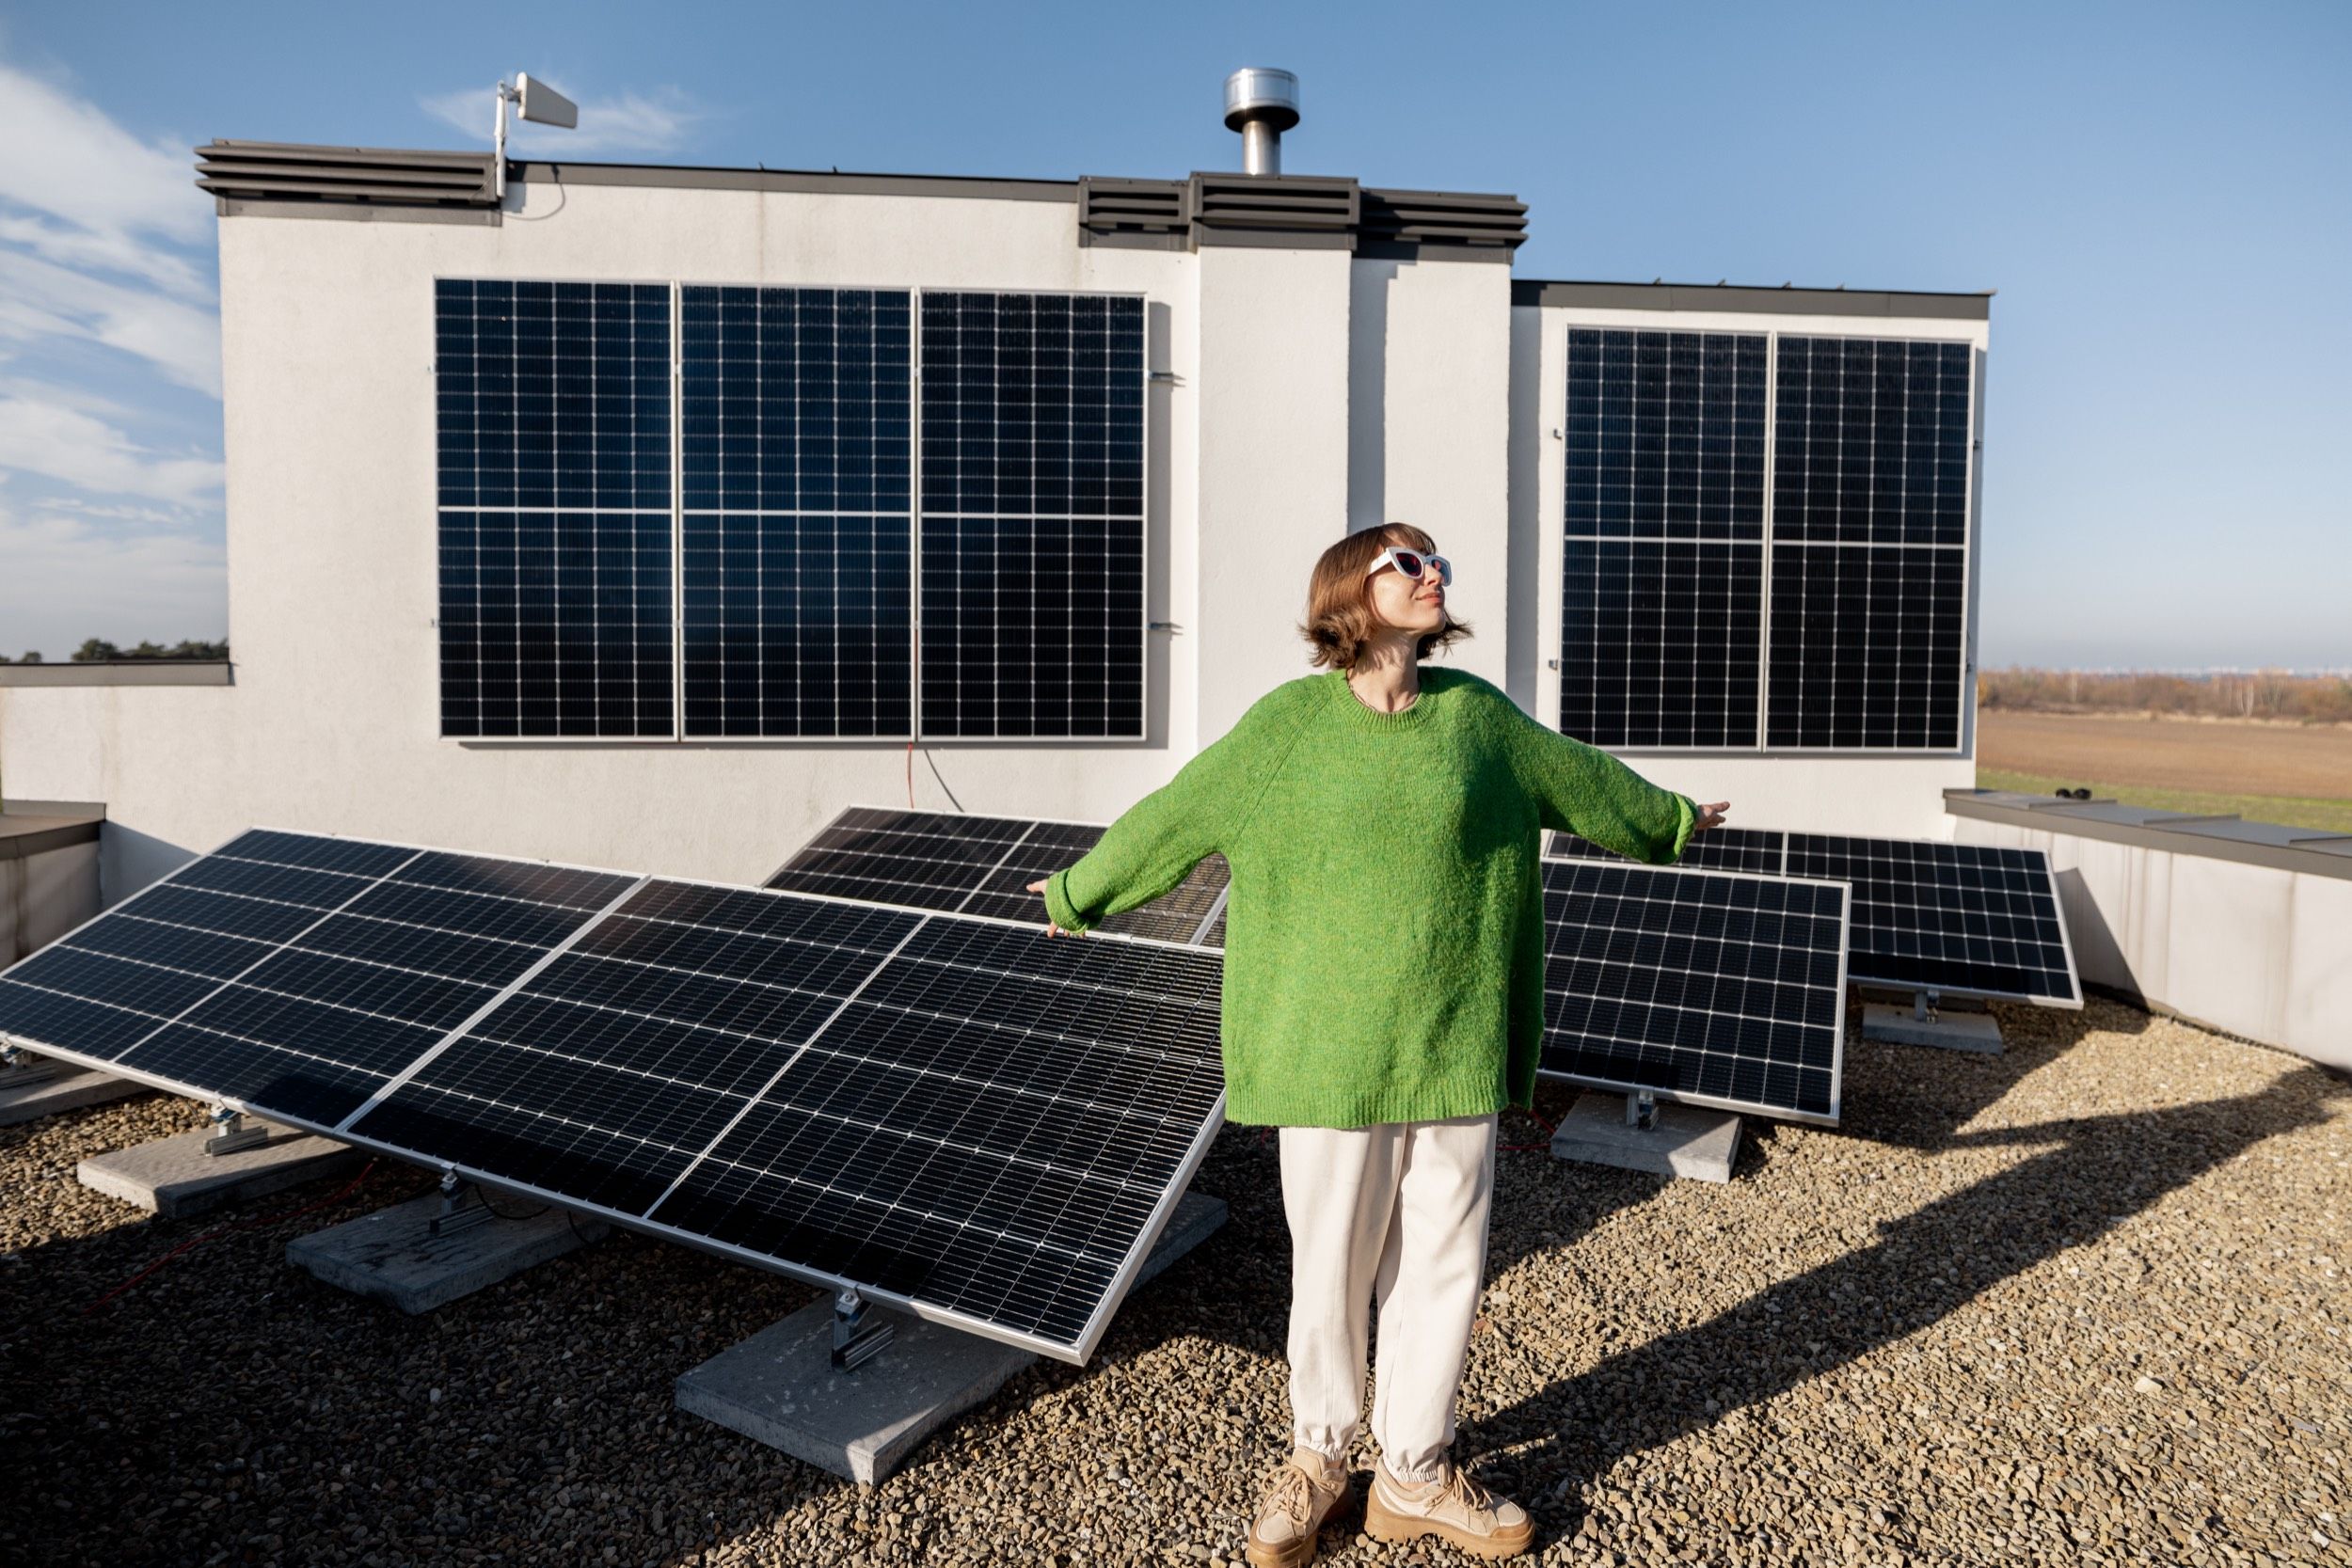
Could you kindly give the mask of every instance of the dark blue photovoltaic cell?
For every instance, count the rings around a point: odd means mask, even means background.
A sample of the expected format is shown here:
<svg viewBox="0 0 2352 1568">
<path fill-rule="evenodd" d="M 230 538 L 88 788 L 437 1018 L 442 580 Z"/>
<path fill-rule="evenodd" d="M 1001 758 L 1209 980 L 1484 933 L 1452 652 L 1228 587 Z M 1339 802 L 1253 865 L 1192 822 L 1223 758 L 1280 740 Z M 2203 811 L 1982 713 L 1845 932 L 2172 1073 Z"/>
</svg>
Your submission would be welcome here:
<svg viewBox="0 0 2352 1568">
<path fill-rule="evenodd" d="M 911 295 L 904 291 L 686 286 L 681 292 L 685 734 L 703 736 L 901 736 L 913 733 L 913 557 L 910 481 L 913 407 Z"/>
<path fill-rule="evenodd" d="M 1772 528 L 1775 541 L 1963 546 L 1967 538 L 1972 346 L 1964 342 L 1782 336 L 1778 341 Z"/>
<path fill-rule="evenodd" d="M 418 859 L 419 851 L 405 847 L 362 841 L 290 832 L 278 830 L 254 829 L 241 834 L 214 853 L 225 857 L 370 877 L 384 876 Z"/>
<path fill-rule="evenodd" d="M 1958 747 L 1968 683 L 1963 665 L 1966 627 L 1966 558 L 1964 548 L 1774 543 L 1768 741 L 1772 747 L 1933 750 Z"/>
<path fill-rule="evenodd" d="M 927 735 L 982 736 L 1126 736 L 1142 733 L 1144 338 L 1142 300 L 1089 295 L 926 292 L 922 301 L 922 726 Z"/>
<path fill-rule="evenodd" d="M 1562 730 L 1592 744 L 1619 747 L 1751 748 L 1756 744 L 1764 603 L 1761 544 L 1606 538 L 1566 541 L 1563 594 Z"/>
<path fill-rule="evenodd" d="M 1692 837 L 1676 865 L 1682 868 L 1737 871 L 1775 876 L 1783 874 L 1786 835 L 1780 831 L 1723 826 Z M 1572 833 L 1557 831 L 1547 833 L 1545 854 L 1559 858 L 1624 862 L 1624 858 Z"/>
</svg>

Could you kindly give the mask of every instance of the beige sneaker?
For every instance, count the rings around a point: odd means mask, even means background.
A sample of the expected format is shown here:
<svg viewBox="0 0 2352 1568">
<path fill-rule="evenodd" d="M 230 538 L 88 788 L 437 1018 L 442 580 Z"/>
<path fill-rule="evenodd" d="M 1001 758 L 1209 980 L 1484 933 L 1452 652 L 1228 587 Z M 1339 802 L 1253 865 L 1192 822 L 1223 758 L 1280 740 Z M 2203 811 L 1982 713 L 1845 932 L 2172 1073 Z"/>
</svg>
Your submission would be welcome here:
<svg viewBox="0 0 2352 1568">
<path fill-rule="evenodd" d="M 1402 1542 L 1431 1533 L 1471 1554 L 1491 1559 L 1508 1558 L 1526 1550 L 1533 1541 L 1534 1524 L 1526 1511 L 1515 1502 L 1496 1497 L 1449 1462 L 1444 1479 L 1413 1485 L 1396 1480 L 1387 1469 L 1384 1459 L 1377 1464 L 1366 1504 L 1365 1533 L 1384 1542 Z"/>
<path fill-rule="evenodd" d="M 1298 1568 L 1314 1559 L 1320 1529 L 1350 1494 L 1349 1475 L 1344 1465 L 1326 1460 L 1318 1451 L 1298 1446 L 1270 1483 L 1248 1532 L 1246 1548 L 1248 1560 L 1255 1568 Z"/>
</svg>

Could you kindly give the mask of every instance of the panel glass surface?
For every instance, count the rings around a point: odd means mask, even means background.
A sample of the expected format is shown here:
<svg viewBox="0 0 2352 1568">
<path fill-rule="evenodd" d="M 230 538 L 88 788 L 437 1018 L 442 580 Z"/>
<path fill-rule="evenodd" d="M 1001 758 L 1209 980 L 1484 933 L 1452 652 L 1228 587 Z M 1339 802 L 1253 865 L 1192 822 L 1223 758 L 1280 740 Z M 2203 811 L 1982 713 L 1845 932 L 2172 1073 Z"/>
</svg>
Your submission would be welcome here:
<svg viewBox="0 0 2352 1568">
<path fill-rule="evenodd" d="M 1674 863 L 1678 867 L 1776 875 L 1784 871 L 1785 834 L 1780 831 L 1724 826 L 1692 837 L 1682 857 Z M 1573 833 L 1554 830 L 1547 834 L 1545 853 L 1551 857 L 1632 863 L 1622 857 Z"/>
<path fill-rule="evenodd" d="M 1104 830 L 1095 825 L 865 807 L 849 807 L 767 881 L 773 888 L 1023 921 L 1042 920 L 1042 899 L 1026 885 L 1077 861 L 1095 846 Z M 1226 886 L 1229 869 L 1222 855 L 1205 857 L 1182 884 L 1153 902 L 1106 918 L 1098 929 L 1192 944 Z M 1214 930 L 1221 942 L 1222 912 Z"/>
<path fill-rule="evenodd" d="M 672 658 L 670 299 L 666 285 L 441 278 L 436 285 L 441 733 L 453 737 L 658 736 L 674 733 Z"/>
<path fill-rule="evenodd" d="M 1836 1120 L 1844 1001 L 1838 963 L 1845 942 L 1845 889 L 1832 883 L 1658 869 L 1590 860 L 1546 860 L 1543 866 L 1546 922 L 1546 1034 L 1541 1070 L 1583 1084 L 1706 1100 L 1768 1114 Z"/>
<path fill-rule="evenodd" d="M 1146 1238 L 1148 1224 L 1222 1091 L 1217 1042 L 1219 962 L 1210 954 L 1141 944 L 1047 942 L 1014 927 L 933 918 L 898 952 L 650 1216 L 655 1222 L 784 1258 L 1063 1344 L 1078 1340 L 1120 1269 Z"/>
<path fill-rule="evenodd" d="M 944 736 L 1066 737 L 1139 736 L 1142 728 L 1144 593 L 1144 316 L 1142 300 L 1095 295 L 927 292 L 922 300 L 921 716 L 924 734 Z"/>
<path fill-rule="evenodd" d="M 1965 343 L 1783 336 L 1777 345 L 1767 744 L 1776 748 L 1942 750 L 1960 745 L 1963 679 L 1973 349 Z"/>
<path fill-rule="evenodd" d="M 1764 335 L 1579 328 L 1568 332 L 1561 724 L 1564 731 L 1601 746 L 1753 747 L 1756 739 L 1762 616 L 1767 355 Z"/>
<path fill-rule="evenodd" d="M 496 996 L 499 990 L 628 887 L 630 878 L 470 856 L 257 831 L 198 861 L 0 976 L 0 1030 L 318 1125 L 331 1126 Z"/>
<path fill-rule="evenodd" d="M 2081 990 L 2069 954 L 2046 857 L 2042 850 L 1933 842 L 1789 834 L 1788 874 L 1847 880 L 1853 888 L 1853 929 L 1850 976 L 1859 982 L 2080 1006 Z"/>
<path fill-rule="evenodd" d="M 695 736 L 849 736 L 910 735 L 913 716 L 912 365 L 911 296 L 906 291 L 685 286 L 681 291 L 682 544 L 685 734 Z"/>
</svg>

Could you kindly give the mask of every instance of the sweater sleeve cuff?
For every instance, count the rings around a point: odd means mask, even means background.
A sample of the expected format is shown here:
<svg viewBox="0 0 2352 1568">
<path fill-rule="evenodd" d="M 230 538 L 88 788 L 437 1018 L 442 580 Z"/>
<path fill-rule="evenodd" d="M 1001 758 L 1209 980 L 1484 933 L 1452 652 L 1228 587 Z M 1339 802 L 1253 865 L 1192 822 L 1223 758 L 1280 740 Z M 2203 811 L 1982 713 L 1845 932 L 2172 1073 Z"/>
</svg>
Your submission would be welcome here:
<svg viewBox="0 0 2352 1568">
<path fill-rule="evenodd" d="M 1681 859 L 1694 832 L 1697 819 L 1696 804 L 1688 797 L 1677 794 L 1677 799 L 1679 820 L 1670 853 L 1662 863 L 1674 863 Z"/>
<path fill-rule="evenodd" d="M 1068 873 L 1067 868 L 1049 875 L 1043 893 L 1047 911 L 1053 923 L 1064 930 L 1075 932 L 1090 929 L 1089 924 L 1078 915 L 1069 899 L 1065 885 Z"/>
</svg>

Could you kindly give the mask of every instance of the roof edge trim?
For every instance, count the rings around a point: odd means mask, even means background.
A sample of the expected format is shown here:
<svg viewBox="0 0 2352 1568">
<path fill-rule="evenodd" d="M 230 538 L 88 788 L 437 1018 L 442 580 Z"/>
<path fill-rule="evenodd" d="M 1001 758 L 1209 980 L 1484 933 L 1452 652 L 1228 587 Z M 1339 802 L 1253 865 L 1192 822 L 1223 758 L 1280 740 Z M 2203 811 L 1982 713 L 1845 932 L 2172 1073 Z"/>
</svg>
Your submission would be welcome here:
<svg viewBox="0 0 2352 1568">
<path fill-rule="evenodd" d="M 1973 320 L 1988 320 L 1994 291 L 1972 293 L 1836 289 L 1650 282 L 1514 279 L 1512 303 L 1516 307 L 1613 309 L 1682 312 L 1768 313 Z"/>
</svg>

